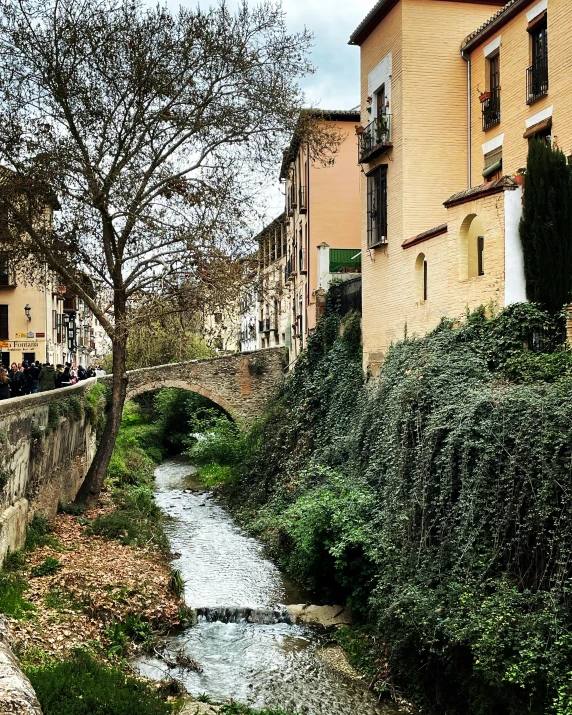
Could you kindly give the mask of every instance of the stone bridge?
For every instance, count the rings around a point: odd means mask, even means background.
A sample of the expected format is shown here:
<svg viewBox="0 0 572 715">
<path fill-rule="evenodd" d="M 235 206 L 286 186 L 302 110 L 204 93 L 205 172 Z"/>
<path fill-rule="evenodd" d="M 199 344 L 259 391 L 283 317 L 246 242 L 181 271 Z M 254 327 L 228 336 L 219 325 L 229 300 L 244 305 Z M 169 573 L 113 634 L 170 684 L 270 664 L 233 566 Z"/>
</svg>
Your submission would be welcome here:
<svg viewBox="0 0 572 715">
<path fill-rule="evenodd" d="M 51 518 L 55 515 L 58 503 L 73 501 L 93 458 L 95 451 L 96 418 L 89 394 L 97 380 L 90 379 L 67 388 L 0 401 L 0 565 L 8 549 L 16 550 L 24 544 L 27 525 L 34 513 L 39 512 Z M 128 398 L 164 387 L 176 387 L 196 392 L 210 399 L 238 421 L 250 421 L 261 413 L 264 405 L 282 378 L 282 349 L 265 350 L 137 370 L 129 372 Z M 109 385 L 111 375 L 100 379 Z"/>
<path fill-rule="evenodd" d="M 282 358 L 283 352 L 281 348 L 263 350 L 140 369 L 128 372 L 128 400 L 142 393 L 166 387 L 176 387 L 199 393 L 218 405 L 235 420 L 250 420 L 261 414 L 264 405 L 281 380 L 283 372 Z M 111 384 L 112 376 L 108 376 L 99 379 L 106 384 Z"/>
</svg>

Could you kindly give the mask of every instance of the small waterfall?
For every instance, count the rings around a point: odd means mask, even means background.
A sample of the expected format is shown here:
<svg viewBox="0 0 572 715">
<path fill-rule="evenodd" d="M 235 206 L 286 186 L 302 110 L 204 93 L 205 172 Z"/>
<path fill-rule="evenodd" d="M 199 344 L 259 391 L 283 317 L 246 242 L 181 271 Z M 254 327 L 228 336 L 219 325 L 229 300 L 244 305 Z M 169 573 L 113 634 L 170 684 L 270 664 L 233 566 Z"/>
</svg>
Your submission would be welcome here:
<svg viewBox="0 0 572 715">
<path fill-rule="evenodd" d="M 246 623 L 269 625 L 281 623 L 291 624 L 292 620 L 290 614 L 286 608 L 282 606 L 276 606 L 272 608 L 225 607 L 199 608 L 195 610 L 198 622 Z"/>
</svg>

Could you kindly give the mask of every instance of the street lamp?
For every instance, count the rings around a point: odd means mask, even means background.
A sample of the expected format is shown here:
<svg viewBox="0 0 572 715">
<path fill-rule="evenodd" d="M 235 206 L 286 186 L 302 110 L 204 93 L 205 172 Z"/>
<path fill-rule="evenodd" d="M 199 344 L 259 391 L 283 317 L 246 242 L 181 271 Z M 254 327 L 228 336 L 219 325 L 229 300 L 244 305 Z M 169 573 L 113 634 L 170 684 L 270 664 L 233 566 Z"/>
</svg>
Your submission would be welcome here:
<svg viewBox="0 0 572 715">
<path fill-rule="evenodd" d="M 31 308 L 29 304 L 26 304 L 25 308 L 24 308 L 26 316 L 28 321 L 31 321 Z"/>
</svg>

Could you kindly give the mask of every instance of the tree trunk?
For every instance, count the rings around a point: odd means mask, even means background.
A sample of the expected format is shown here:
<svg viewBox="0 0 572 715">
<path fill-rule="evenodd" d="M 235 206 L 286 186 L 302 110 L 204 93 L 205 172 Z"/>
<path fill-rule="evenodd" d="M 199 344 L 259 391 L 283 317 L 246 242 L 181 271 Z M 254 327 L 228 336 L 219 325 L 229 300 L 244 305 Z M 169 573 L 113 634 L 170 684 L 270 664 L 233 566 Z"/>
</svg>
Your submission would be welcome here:
<svg viewBox="0 0 572 715">
<path fill-rule="evenodd" d="M 126 340 L 112 340 L 113 360 L 113 377 L 111 405 L 107 413 L 107 420 L 102 437 L 91 465 L 76 498 L 76 502 L 84 504 L 89 508 L 95 506 L 101 491 L 120 427 L 123 409 L 126 398 L 128 379 L 126 373 Z"/>
</svg>

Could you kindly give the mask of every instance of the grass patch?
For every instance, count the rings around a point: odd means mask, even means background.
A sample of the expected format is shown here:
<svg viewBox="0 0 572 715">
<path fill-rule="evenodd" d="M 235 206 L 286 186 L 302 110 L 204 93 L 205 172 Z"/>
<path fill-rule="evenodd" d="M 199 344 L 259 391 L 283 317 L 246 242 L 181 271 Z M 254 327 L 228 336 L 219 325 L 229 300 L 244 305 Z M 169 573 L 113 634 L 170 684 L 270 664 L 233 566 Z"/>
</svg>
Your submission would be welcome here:
<svg viewBox="0 0 572 715">
<path fill-rule="evenodd" d="M 71 503 L 64 503 L 59 500 L 57 512 L 61 514 L 66 514 L 76 516 L 81 516 L 85 511 L 85 505 L 81 504 Z"/>
<path fill-rule="evenodd" d="M 204 485 L 210 487 L 228 483 L 232 479 L 233 471 L 231 466 L 224 466 L 216 463 L 212 463 L 200 467 L 197 471 L 197 476 Z"/>
<path fill-rule="evenodd" d="M 61 544 L 51 533 L 52 529 L 44 515 L 36 513 L 27 528 L 25 547 L 25 551 L 32 551 L 40 546 L 50 546 L 58 550 L 62 550 Z"/>
<path fill-rule="evenodd" d="M 51 588 L 46 595 L 44 599 L 44 604 L 46 608 L 54 609 L 60 612 L 69 611 L 77 611 L 79 612 L 83 610 L 82 604 L 75 600 L 71 592 L 67 589 Z"/>
<path fill-rule="evenodd" d="M 22 619 L 29 618 L 35 610 L 35 606 L 24 598 L 24 594 L 29 588 L 28 584 L 20 574 L 0 572 L 0 612 L 5 615 L 17 619 Z"/>
<path fill-rule="evenodd" d="M 134 545 L 142 547 L 152 545 L 161 550 L 167 550 L 168 542 L 162 527 L 163 516 L 160 509 L 154 501 L 152 489 L 148 486 L 143 486 L 131 487 L 116 491 L 114 495 L 119 504 L 118 508 L 114 512 L 102 516 L 94 520 L 88 527 L 88 533 L 118 540 L 125 545 Z"/>
<path fill-rule="evenodd" d="M 27 667 L 25 671 L 33 686 L 40 702 L 44 715 L 112 715 L 168 715 L 173 712 L 173 706 L 163 701 L 159 695 L 153 691 L 149 685 L 123 673 L 117 668 L 99 664 L 91 655 L 84 651 L 76 651 L 70 660 L 51 664 L 41 667 Z"/>
</svg>

